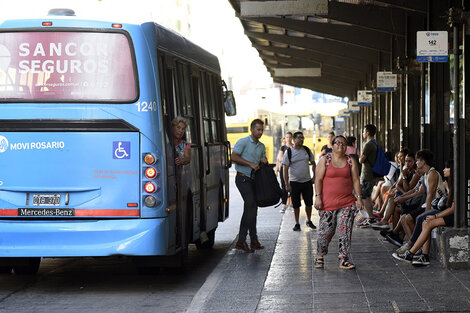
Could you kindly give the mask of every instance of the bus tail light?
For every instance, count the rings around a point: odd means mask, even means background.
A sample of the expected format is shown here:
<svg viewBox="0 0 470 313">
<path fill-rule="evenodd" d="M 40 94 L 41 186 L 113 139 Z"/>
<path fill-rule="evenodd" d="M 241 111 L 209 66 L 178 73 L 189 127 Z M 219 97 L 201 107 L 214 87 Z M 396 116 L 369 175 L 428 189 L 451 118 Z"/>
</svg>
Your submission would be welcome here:
<svg viewBox="0 0 470 313">
<path fill-rule="evenodd" d="M 145 191 L 148 193 L 154 193 L 156 190 L 156 186 L 151 182 L 147 182 L 144 186 Z"/>
<path fill-rule="evenodd" d="M 144 158 L 144 162 L 148 165 L 150 165 L 154 164 L 156 160 L 154 156 L 152 154 L 148 153 L 149 154 L 146 154 Z"/>
<path fill-rule="evenodd" d="M 155 197 L 149 195 L 145 197 L 144 202 L 147 207 L 154 207 L 156 205 L 157 201 Z"/>
<path fill-rule="evenodd" d="M 150 179 L 152 179 L 156 177 L 157 175 L 157 170 L 152 167 L 147 167 L 149 168 L 145 169 L 145 176 Z"/>
<path fill-rule="evenodd" d="M 42 24 L 42 26 L 51 26 L 54 24 L 50 21 L 43 21 Z"/>
</svg>

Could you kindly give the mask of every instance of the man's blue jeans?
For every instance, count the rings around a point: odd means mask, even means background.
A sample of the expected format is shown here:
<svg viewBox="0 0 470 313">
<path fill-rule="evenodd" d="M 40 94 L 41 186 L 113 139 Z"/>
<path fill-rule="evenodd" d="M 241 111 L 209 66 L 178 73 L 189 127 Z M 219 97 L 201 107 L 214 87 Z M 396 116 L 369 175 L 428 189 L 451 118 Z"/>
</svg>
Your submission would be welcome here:
<svg viewBox="0 0 470 313">
<path fill-rule="evenodd" d="M 411 242 L 415 243 L 417 240 L 422 231 L 422 225 L 425 220 L 427 216 L 438 214 L 440 211 L 441 210 L 431 209 L 417 216 L 415 223 L 415 228 L 414 228 L 412 236 L 410 240 Z"/>
</svg>

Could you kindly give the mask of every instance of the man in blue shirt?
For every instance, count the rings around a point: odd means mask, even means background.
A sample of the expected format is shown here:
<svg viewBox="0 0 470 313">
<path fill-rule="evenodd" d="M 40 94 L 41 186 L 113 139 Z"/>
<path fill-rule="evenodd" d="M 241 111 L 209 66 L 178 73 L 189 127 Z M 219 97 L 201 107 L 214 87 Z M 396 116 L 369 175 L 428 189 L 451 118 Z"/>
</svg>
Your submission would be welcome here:
<svg viewBox="0 0 470 313">
<path fill-rule="evenodd" d="M 237 172 L 235 182 L 244 201 L 244 210 L 240 224 L 239 236 L 235 248 L 248 252 L 265 248 L 263 247 L 258 240 L 256 227 L 257 211 L 257 207 L 255 198 L 254 179 L 254 171 L 258 171 L 260 163 L 267 163 L 265 146 L 259 140 L 263 133 L 264 129 L 264 122 L 259 119 L 254 119 L 250 126 L 251 135 L 238 140 L 234 147 L 231 155 L 231 159 L 235 164 L 235 168 Z M 246 242 L 246 237 L 249 231 L 251 243 L 249 248 Z"/>
</svg>

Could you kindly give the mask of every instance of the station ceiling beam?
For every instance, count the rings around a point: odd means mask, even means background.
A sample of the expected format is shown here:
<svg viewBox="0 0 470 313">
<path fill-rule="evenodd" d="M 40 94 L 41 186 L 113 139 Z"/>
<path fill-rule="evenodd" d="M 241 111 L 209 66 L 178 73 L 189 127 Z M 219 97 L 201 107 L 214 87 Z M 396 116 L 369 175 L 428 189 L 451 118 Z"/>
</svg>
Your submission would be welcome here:
<svg viewBox="0 0 470 313">
<path fill-rule="evenodd" d="M 269 56 L 265 55 L 260 56 L 264 62 L 270 73 L 273 73 L 275 68 L 281 68 L 296 67 L 304 65 L 305 66 L 315 66 L 307 62 L 300 62 L 293 59 Z M 354 86 L 358 85 L 361 80 L 360 78 L 351 76 L 343 75 L 342 72 L 329 69 L 322 65 L 321 69 L 322 73 L 321 78 L 328 79 L 335 83 L 342 83 L 345 85 L 349 85 Z"/>
<path fill-rule="evenodd" d="M 263 55 L 260 57 L 268 62 L 267 66 L 269 71 L 278 64 L 288 66 L 296 67 L 309 66 L 313 67 L 317 66 L 321 66 L 322 70 L 322 73 L 327 73 L 333 76 L 340 78 L 348 79 L 358 81 L 362 81 L 366 79 L 365 73 L 353 71 L 335 66 L 332 66 L 328 64 L 308 61 L 296 58 L 296 57 L 270 56 Z"/>
<path fill-rule="evenodd" d="M 316 53 L 309 50 L 302 50 L 291 48 L 283 48 L 271 46 L 252 45 L 259 51 L 266 51 L 278 54 L 279 55 L 285 55 L 289 56 L 309 62 L 315 62 L 324 65 L 328 65 L 335 68 L 339 71 L 343 69 L 349 72 L 361 73 L 368 70 L 369 64 L 363 61 L 360 61 L 343 58 L 333 57 L 335 56 L 321 55 Z"/>
<path fill-rule="evenodd" d="M 276 77 L 272 72 L 275 82 L 279 78 L 284 78 L 295 79 L 295 78 L 318 85 L 328 86 L 336 88 L 340 88 L 346 90 L 351 90 L 358 87 L 359 85 L 353 81 L 343 80 L 336 78 L 338 77 L 331 76 L 325 73 L 322 74 L 322 77 L 303 77 L 299 76 L 293 77 Z"/>
<path fill-rule="evenodd" d="M 311 51 L 325 55 L 329 55 L 335 57 L 350 59 L 353 62 L 357 61 L 360 62 L 369 62 L 377 57 L 377 52 L 354 46 L 347 46 L 343 44 L 322 39 L 303 36 L 304 37 L 299 37 L 284 35 L 257 32 L 245 30 L 245 34 L 250 38 L 255 39 L 261 39 L 272 42 L 282 43 L 311 50 Z"/>
<path fill-rule="evenodd" d="M 406 12 L 420 14 L 425 16 L 426 14 L 427 0 L 417 0 L 413 1 L 405 0 L 370 0 L 366 1 L 362 0 L 346 0 L 346 1 L 350 3 L 354 3 L 358 5 L 363 5 L 365 3 L 379 7 L 382 7 L 392 9 L 399 9 Z M 330 0 L 330 2 L 344 2 L 345 0 Z"/>
<path fill-rule="evenodd" d="M 285 0 L 281 1 L 249 1 L 241 2 L 240 5 L 241 16 L 245 17 L 248 16 L 270 16 L 291 14 L 296 15 L 300 14 L 303 15 L 307 14 L 310 15 L 317 15 L 319 14 L 324 15 L 328 14 L 328 0 L 299 0 L 295 1 L 289 0 Z"/>
<path fill-rule="evenodd" d="M 315 68 L 309 67 L 311 68 L 284 68 L 276 67 L 278 68 L 274 68 L 274 76 L 277 77 L 321 77 L 321 68 L 319 67 Z"/>
<path fill-rule="evenodd" d="M 311 89 L 323 93 L 334 95 L 342 97 L 347 97 L 351 98 L 354 94 L 355 90 L 347 87 L 347 88 L 314 82 L 307 79 L 295 78 L 275 78 L 274 81 L 278 83 L 302 88 Z"/>
<path fill-rule="evenodd" d="M 368 30 L 354 26 L 316 22 L 314 21 L 298 20 L 290 18 L 264 17 L 258 18 L 241 18 L 246 20 L 258 22 L 262 24 L 275 26 L 312 35 L 331 41 L 340 43 L 347 45 L 354 46 L 389 54 L 391 47 L 389 35 Z"/>
<path fill-rule="evenodd" d="M 337 2 L 332 1 L 329 5 L 329 10 L 327 19 L 349 24 L 353 26 L 376 32 L 379 32 L 403 38 L 405 36 L 406 16 L 406 12 L 399 9 L 392 9 L 380 6 L 375 6 L 371 4 L 357 5 L 349 3 Z"/>
</svg>

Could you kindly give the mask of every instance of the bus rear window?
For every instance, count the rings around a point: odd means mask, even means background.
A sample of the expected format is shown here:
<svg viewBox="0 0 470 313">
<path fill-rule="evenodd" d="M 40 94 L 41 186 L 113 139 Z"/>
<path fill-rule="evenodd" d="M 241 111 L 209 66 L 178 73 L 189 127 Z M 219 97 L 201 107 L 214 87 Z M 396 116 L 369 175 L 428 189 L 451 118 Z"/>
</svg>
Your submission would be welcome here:
<svg viewBox="0 0 470 313">
<path fill-rule="evenodd" d="M 55 32 L 0 32 L 0 101 L 7 102 L 130 102 L 137 98 L 137 87 L 134 67 L 133 56 L 127 36 L 121 33 L 87 32 L 69 32 L 65 31 Z"/>
</svg>

